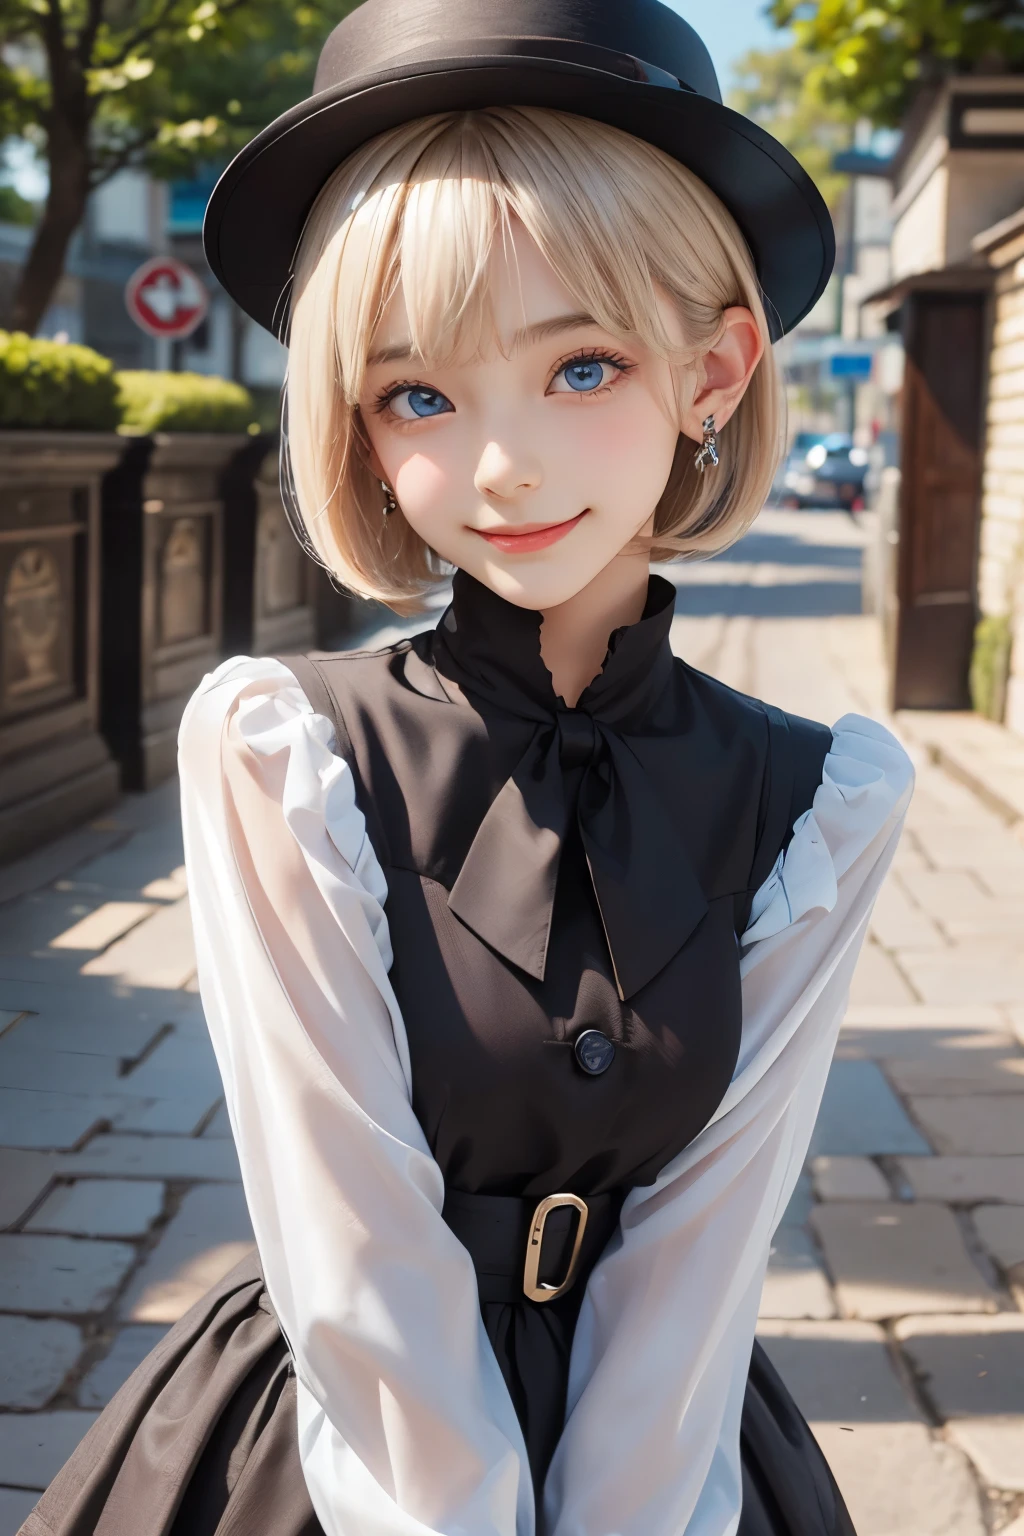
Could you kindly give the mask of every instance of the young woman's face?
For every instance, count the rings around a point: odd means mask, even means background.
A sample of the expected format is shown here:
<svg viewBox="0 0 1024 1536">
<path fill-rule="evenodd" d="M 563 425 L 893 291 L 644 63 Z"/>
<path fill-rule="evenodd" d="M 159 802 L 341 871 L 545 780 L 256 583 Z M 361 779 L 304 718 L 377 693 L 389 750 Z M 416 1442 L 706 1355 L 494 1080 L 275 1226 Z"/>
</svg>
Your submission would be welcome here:
<svg viewBox="0 0 1024 1536">
<path fill-rule="evenodd" d="M 655 509 L 669 478 L 680 430 L 670 366 L 642 345 L 614 336 L 585 316 L 522 226 L 514 225 L 511 251 L 496 253 L 492 278 L 496 336 L 484 339 L 480 357 L 436 368 L 423 366 L 409 356 L 407 323 L 400 290 L 386 312 L 374 342 L 359 409 L 379 470 L 394 490 L 402 515 L 433 550 L 517 605 L 543 610 L 569 600 L 623 552 L 637 533 L 651 534 Z M 677 320 L 666 298 L 663 317 L 681 344 Z"/>
</svg>

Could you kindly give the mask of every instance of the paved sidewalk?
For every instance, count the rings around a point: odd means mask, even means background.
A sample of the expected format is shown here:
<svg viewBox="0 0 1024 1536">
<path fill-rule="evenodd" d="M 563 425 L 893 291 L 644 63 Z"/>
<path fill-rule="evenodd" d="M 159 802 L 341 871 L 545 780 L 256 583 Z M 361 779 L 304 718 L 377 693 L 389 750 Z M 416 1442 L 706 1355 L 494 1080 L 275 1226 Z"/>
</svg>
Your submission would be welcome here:
<svg viewBox="0 0 1024 1536">
<path fill-rule="evenodd" d="M 1005 797 L 1019 782 L 994 738 L 999 793 L 975 793 L 989 758 L 965 721 L 973 781 L 919 729 L 919 786 L 896 867 L 876 911 L 804 1179 L 777 1237 L 762 1305 L 762 1337 L 813 1424 L 848 1498 L 859 1536 L 1024 1536 L 1024 836 Z M 113 815 L 0 873 L 0 1533 L 10 1536 L 97 1411 L 173 1320 L 252 1242 L 217 1078 L 196 991 L 174 785 L 124 800 Z M 830 722 L 849 708 L 883 716 L 882 664 L 875 621 L 859 616 L 859 536 L 841 515 L 771 513 L 729 558 L 674 573 L 682 589 L 672 638 L 682 655 L 738 686 Z"/>
</svg>

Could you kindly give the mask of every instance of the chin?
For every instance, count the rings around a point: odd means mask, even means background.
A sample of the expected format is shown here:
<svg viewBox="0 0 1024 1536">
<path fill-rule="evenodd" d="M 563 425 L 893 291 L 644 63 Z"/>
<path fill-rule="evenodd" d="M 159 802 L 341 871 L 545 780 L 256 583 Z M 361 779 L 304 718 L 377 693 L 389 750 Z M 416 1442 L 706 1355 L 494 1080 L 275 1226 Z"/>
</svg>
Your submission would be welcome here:
<svg viewBox="0 0 1024 1536">
<path fill-rule="evenodd" d="M 493 562 L 487 562 L 469 572 L 507 601 L 526 609 L 543 611 L 558 606 L 576 596 L 597 574 L 597 570 L 583 569 L 577 564 L 552 565 L 546 570 L 540 562 L 535 563 L 532 569 L 516 569 Z"/>
</svg>

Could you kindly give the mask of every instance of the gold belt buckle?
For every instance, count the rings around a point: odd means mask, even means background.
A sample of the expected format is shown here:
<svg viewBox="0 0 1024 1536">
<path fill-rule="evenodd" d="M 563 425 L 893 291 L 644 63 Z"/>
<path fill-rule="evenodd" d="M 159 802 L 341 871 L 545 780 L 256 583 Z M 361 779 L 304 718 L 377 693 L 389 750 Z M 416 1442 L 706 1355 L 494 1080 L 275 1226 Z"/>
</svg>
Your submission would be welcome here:
<svg viewBox="0 0 1024 1536">
<path fill-rule="evenodd" d="M 535 1302 L 551 1301 L 566 1291 L 574 1280 L 588 1215 L 588 1208 L 585 1200 L 571 1193 L 557 1193 L 541 1199 L 534 1212 L 527 1243 L 523 1288 L 525 1295 Z M 562 1207 L 573 1207 L 579 1212 L 579 1220 L 574 1245 L 566 1275 L 557 1286 L 539 1282 L 539 1272 L 546 1219 L 552 1211 Z"/>
</svg>

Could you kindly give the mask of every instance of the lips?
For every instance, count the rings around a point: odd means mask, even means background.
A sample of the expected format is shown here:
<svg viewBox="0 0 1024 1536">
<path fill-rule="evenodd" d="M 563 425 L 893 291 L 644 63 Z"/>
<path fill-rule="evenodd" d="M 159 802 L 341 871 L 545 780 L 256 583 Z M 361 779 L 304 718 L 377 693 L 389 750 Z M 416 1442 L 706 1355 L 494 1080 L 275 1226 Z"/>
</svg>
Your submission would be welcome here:
<svg viewBox="0 0 1024 1536">
<path fill-rule="evenodd" d="M 575 517 L 558 523 L 542 524 L 526 524 L 515 530 L 504 529 L 494 531 L 474 530 L 493 547 L 507 553 L 528 553 L 548 547 L 564 537 L 578 525 L 589 509 L 585 509 Z"/>
</svg>

